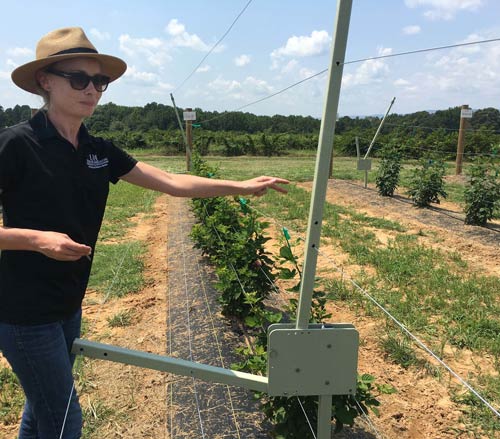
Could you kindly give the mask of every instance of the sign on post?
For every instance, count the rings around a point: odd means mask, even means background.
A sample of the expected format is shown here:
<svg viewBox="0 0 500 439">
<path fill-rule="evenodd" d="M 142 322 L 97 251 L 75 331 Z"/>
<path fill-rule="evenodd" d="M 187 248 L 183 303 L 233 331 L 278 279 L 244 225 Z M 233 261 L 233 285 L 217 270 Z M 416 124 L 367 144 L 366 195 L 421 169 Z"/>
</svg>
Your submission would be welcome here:
<svg viewBox="0 0 500 439">
<path fill-rule="evenodd" d="M 471 109 L 461 109 L 461 118 L 472 118 L 473 112 L 473 110 Z"/>
<path fill-rule="evenodd" d="M 196 112 L 194 111 L 187 111 L 183 112 L 183 117 L 184 121 L 192 121 L 196 120 Z"/>
</svg>

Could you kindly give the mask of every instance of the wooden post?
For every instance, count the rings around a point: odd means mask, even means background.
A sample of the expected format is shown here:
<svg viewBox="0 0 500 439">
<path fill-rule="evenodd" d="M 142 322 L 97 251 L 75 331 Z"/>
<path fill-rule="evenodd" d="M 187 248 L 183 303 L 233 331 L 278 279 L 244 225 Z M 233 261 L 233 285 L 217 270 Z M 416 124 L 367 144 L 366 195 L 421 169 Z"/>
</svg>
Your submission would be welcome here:
<svg viewBox="0 0 500 439">
<path fill-rule="evenodd" d="M 191 171 L 191 162 L 192 140 L 192 120 L 186 120 L 186 137 L 187 141 L 186 148 L 186 159 L 187 171 Z M 188 108 L 184 111 L 190 112 L 193 110 L 190 108 Z"/>
<path fill-rule="evenodd" d="M 468 121 L 469 117 L 464 117 L 463 111 L 461 111 L 460 123 L 458 139 L 457 147 L 456 162 L 456 175 L 460 175 L 462 172 L 462 166 L 464 149 L 465 131 L 468 126 Z M 462 105 L 461 110 L 469 110 L 470 109 L 468 105 Z"/>
</svg>

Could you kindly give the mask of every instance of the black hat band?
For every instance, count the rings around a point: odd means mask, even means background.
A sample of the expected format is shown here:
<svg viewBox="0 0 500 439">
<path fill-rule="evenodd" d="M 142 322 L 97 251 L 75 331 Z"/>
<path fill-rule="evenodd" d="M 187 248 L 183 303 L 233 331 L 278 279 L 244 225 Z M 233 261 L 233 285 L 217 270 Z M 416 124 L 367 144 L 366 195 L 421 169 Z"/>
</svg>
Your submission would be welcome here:
<svg viewBox="0 0 500 439">
<path fill-rule="evenodd" d="M 48 56 L 53 56 L 66 54 L 79 53 L 98 53 L 97 50 L 89 48 L 85 48 L 81 47 L 82 48 L 75 48 L 67 49 L 50 55 Z"/>
</svg>

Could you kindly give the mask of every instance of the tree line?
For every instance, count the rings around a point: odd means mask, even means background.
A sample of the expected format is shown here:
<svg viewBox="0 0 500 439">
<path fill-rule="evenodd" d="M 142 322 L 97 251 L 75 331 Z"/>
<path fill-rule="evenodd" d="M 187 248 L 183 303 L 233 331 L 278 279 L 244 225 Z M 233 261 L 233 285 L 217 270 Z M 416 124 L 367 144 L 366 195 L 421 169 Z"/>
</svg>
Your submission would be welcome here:
<svg viewBox="0 0 500 439">
<path fill-rule="evenodd" d="M 246 112 L 228 112 L 206 111 L 195 107 L 198 127 L 194 128 L 194 145 L 203 154 L 209 153 L 229 155 L 255 154 L 268 155 L 278 155 L 290 150 L 308 150 L 317 148 L 320 119 L 309 116 L 284 115 L 262 116 Z M 154 102 L 141 107 L 131 107 L 108 103 L 97 107 L 93 115 L 86 120 L 86 125 L 93 134 L 108 138 L 125 148 L 159 148 L 170 155 L 185 150 L 174 107 Z M 419 158 L 425 150 L 452 157 L 456 150 L 460 117 L 460 106 L 431 112 L 421 111 L 409 114 L 390 114 L 374 147 L 374 156 L 385 145 L 391 144 L 403 152 L 406 156 Z M 496 145 L 500 144 L 500 111 L 495 108 L 486 108 L 475 111 L 469 125 L 466 137 L 466 153 L 472 155 L 493 153 Z M 355 137 L 359 138 L 361 153 L 366 150 L 381 120 L 380 116 L 353 117 L 343 116 L 336 121 L 336 153 L 347 155 L 356 155 Z M 17 106 L 5 109 L 0 106 L 0 127 L 13 125 L 29 118 L 31 111 L 29 106 Z"/>
</svg>

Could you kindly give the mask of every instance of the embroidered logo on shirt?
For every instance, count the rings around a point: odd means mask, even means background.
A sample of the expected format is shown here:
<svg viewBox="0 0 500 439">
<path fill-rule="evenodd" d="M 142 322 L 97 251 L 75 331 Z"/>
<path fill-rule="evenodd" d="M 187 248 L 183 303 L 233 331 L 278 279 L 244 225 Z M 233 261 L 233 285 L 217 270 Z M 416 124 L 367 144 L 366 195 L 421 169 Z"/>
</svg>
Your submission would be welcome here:
<svg viewBox="0 0 500 439">
<path fill-rule="evenodd" d="M 106 167 L 108 166 L 109 162 L 108 158 L 98 159 L 97 155 L 95 154 L 89 154 L 89 155 L 86 161 L 87 163 L 88 168 L 93 169 L 97 169 L 101 168 Z"/>
</svg>

